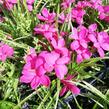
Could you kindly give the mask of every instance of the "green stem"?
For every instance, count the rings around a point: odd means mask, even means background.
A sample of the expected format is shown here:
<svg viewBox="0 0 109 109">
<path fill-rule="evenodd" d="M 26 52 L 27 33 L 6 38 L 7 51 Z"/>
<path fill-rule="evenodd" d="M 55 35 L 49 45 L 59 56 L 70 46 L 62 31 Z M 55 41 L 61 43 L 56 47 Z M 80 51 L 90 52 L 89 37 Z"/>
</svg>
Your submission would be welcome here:
<svg viewBox="0 0 109 109">
<path fill-rule="evenodd" d="M 54 109 L 57 109 L 57 106 L 59 98 L 60 86 L 60 80 L 57 80 L 57 94 L 56 101 Z"/>
<path fill-rule="evenodd" d="M 21 101 L 21 102 L 14 107 L 13 108 L 13 109 L 17 109 L 19 107 L 30 98 L 37 94 L 37 91 L 34 91 L 34 92 Z"/>
</svg>

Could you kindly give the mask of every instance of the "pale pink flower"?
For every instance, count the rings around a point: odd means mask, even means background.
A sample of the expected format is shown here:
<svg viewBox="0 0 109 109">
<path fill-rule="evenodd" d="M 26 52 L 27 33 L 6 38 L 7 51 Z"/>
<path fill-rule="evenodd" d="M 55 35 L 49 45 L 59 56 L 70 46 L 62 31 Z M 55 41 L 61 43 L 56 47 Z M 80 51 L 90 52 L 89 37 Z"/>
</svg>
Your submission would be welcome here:
<svg viewBox="0 0 109 109">
<path fill-rule="evenodd" d="M 49 22 L 47 23 L 51 23 L 54 22 L 56 14 L 57 13 L 52 12 L 54 13 L 50 13 L 47 9 L 48 8 L 43 8 L 42 13 L 42 15 L 39 13 L 37 16 L 39 20 Z"/>
<path fill-rule="evenodd" d="M 76 94 L 76 95 L 80 94 L 80 90 L 76 85 L 71 82 L 71 81 L 74 77 L 71 75 L 69 75 L 66 77 L 67 78 L 60 81 L 64 84 L 64 86 L 61 90 L 60 92 L 60 96 L 63 96 L 66 92 L 70 90 L 72 93 L 72 94 Z"/>
<path fill-rule="evenodd" d="M 14 52 L 13 48 L 6 44 L 1 43 L 0 46 L 0 60 L 4 62 L 7 58 L 11 58 L 13 56 Z"/>
</svg>

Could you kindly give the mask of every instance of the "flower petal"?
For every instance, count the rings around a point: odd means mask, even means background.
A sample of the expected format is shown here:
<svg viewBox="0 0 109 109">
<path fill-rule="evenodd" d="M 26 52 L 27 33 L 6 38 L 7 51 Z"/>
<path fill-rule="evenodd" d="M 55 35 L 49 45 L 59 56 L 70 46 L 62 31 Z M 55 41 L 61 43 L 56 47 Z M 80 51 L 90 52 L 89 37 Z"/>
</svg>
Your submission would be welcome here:
<svg viewBox="0 0 109 109">
<path fill-rule="evenodd" d="M 60 96 L 61 96 L 65 95 L 63 94 L 66 93 L 68 89 L 67 88 L 65 85 L 61 90 L 60 92 Z"/>
<path fill-rule="evenodd" d="M 45 75 L 40 78 L 41 84 L 47 87 L 50 86 L 50 78 L 47 76 Z"/>
<path fill-rule="evenodd" d="M 40 84 L 40 78 L 37 76 L 35 76 L 33 80 L 31 82 L 31 88 L 33 89 L 37 88 Z"/>
<path fill-rule="evenodd" d="M 64 65 L 55 65 L 55 69 L 56 75 L 59 79 L 63 79 L 64 77 L 64 75 L 66 75 L 68 71 L 67 67 Z"/>
</svg>

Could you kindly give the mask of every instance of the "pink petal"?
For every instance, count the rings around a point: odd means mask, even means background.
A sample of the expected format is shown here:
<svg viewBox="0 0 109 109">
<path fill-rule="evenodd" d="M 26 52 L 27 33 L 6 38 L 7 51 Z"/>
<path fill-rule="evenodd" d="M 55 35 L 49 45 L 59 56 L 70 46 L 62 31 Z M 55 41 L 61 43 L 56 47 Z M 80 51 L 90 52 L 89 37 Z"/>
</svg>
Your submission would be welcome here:
<svg viewBox="0 0 109 109">
<path fill-rule="evenodd" d="M 40 78 L 38 76 L 34 77 L 34 78 L 31 82 L 31 88 L 33 89 L 37 88 L 40 84 Z"/>
<path fill-rule="evenodd" d="M 60 96 L 63 96 L 65 92 L 66 93 L 68 90 L 66 86 L 65 86 L 61 89 L 60 94 Z"/>
<path fill-rule="evenodd" d="M 86 41 L 84 40 L 80 40 L 80 45 L 81 43 L 82 47 L 87 48 L 87 46 L 88 46 Z"/>
<path fill-rule="evenodd" d="M 44 67 L 47 72 L 52 72 L 54 68 L 54 66 L 50 64 L 46 63 L 45 62 Z"/>
<path fill-rule="evenodd" d="M 28 72 L 30 73 L 28 73 L 27 71 L 27 74 L 25 73 L 26 74 L 20 77 L 20 82 L 29 83 L 30 83 L 35 76 L 35 74 L 33 73 Z"/>
<path fill-rule="evenodd" d="M 109 43 L 104 43 L 102 44 L 101 45 L 101 46 L 103 49 L 108 51 L 109 49 Z"/>
<path fill-rule="evenodd" d="M 83 59 L 82 55 L 78 54 L 80 55 L 77 55 L 77 60 L 76 58 L 77 63 L 81 63 L 83 60 Z"/>
<path fill-rule="evenodd" d="M 88 32 L 86 28 L 82 26 L 80 26 L 79 29 L 80 29 L 79 34 L 79 39 L 81 40 L 82 38 L 82 40 L 86 38 Z"/>
<path fill-rule="evenodd" d="M 68 89 L 73 93 L 71 94 L 80 94 L 80 89 L 75 85 L 70 83 L 70 84 L 67 85 Z"/>
<path fill-rule="evenodd" d="M 49 14 L 49 10 L 48 12 L 47 8 L 43 8 L 42 12 L 43 16 L 47 18 Z"/>
<path fill-rule="evenodd" d="M 58 40 L 58 47 L 60 48 L 64 46 L 65 44 L 65 40 L 62 38 Z"/>
<path fill-rule="evenodd" d="M 93 32 L 97 30 L 97 24 L 95 22 L 93 25 L 92 23 L 89 27 L 89 32 Z"/>
<path fill-rule="evenodd" d="M 45 75 L 40 78 L 41 84 L 47 87 L 50 86 L 50 78 L 47 76 Z"/>
<path fill-rule="evenodd" d="M 37 75 L 40 76 L 44 75 L 46 72 L 46 71 L 43 66 L 40 66 L 37 70 Z"/>
<path fill-rule="evenodd" d="M 40 14 L 39 15 L 38 13 L 37 18 L 43 21 L 44 21 L 48 20 Z"/>
<path fill-rule="evenodd" d="M 73 28 L 72 31 L 72 35 L 71 33 L 70 38 L 74 39 L 78 39 L 78 32 L 76 28 Z"/>
<path fill-rule="evenodd" d="M 63 57 L 59 58 L 56 62 L 58 64 L 68 64 L 70 60 L 70 58 L 68 57 Z"/>
<path fill-rule="evenodd" d="M 45 59 L 46 63 L 53 65 L 54 65 L 56 61 L 59 57 L 60 55 L 58 53 L 54 52 L 50 53 L 49 53 L 45 55 Z"/>
<path fill-rule="evenodd" d="M 73 41 L 70 46 L 72 50 L 77 50 L 80 46 L 79 42 L 77 41 Z"/>
<path fill-rule="evenodd" d="M 38 57 L 35 62 L 35 67 L 36 69 L 44 63 L 44 59 L 40 57 Z"/>
<path fill-rule="evenodd" d="M 101 58 L 103 58 L 105 54 L 104 53 L 103 49 L 101 48 L 97 48 L 99 54 Z"/>
<path fill-rule="evenodd" d="M 27 5 L 29 11 L 32 11 L 33 9 L 32 5 Z"/>
<path fill-rule="evenodd" d="M 64 77 L 64 75 L 66 75 L 68 71 L 67 67 L 64 65 L 55 65 L 55 69 L 56 75 L 59 79 L 63 79 Z"/>
<path fill-rule="evenodd" d="M 44 36 L 48 39 L 51 39 L 53 36 L 52 32 L 44 32 Z"/>
<path fill-rule="evenodd" d="M 55 39 L 53 38 L 51 38 L 51 43 L 54 48 L 58 47 L 57 46 L 57 43 Z"/>
<path fill-rule="evenodd" d="M 89 40 L 93 42 L 97 42 L 96 35 L 97 37 L 96 33 L 92 33 L 88 35 Z"/>
</svg>

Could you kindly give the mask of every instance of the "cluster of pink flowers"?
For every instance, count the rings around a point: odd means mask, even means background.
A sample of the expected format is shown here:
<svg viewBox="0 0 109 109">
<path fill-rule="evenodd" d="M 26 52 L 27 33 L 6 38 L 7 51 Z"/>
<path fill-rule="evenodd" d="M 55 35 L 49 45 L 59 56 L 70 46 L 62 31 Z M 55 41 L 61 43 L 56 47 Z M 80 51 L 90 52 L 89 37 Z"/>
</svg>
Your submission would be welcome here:
<svg viewBox="0 0 109 109">
<path fill-rule="evenodd" d="M 4 62 L 7 58 L 12 58 L 13 54 L 14 54 L 14 49 L 8 45 L 3 43 L 0 43 L 0 60 Z"/>
<path fill-rule="evenodd" d="M 14 5 L 18 4 L 17 3 L 17 0 L 2 0 L 4 1 L 0 0 L 0 3 L 2 3 L 6 9 L 11 10 L 13 9 Z M 29 11 L 32 11 L 33 10 L 33 6 L 31 5 L 33 5 L 35 0 L 26 0 L 27 6 Z M 23 0 L 20 1 L 23 2 Z"/>
<path fill-rule="evenodd" d="M 104 52 L 109 50 L 109 36 L 107 32 L 97 30 L 97 23 L 95 23 L 91 24 L 87 27 L 84 26 L 84 15 L 86 15 L 86 10 L 87 8 L 91 8 L 97 11 L 98 11 L 98 17 L 102 20 L 108 21 L 108 14 L 109 6 L 102 6 L 102 1 L 100 0 L 89 0 L 79 1 L 75 4 L 75 0 L 63 0 L 62 5 L 61 3 L 62 8 L 62 12 L 58 15 L 57 16 L 55 12 L 49 12 L 48 8 L 43 8 L 41 13 L 40 13 L 36 15 L 37 17 L 42 23 L 38 24 L 34 29 L 34 35 L 41 35 L 48 41 L 50 48 L 51 46 L 51 51 L 41 51 L 38 55 L 35 53 L 35 49 L 31 49 L 29 53 L 25 58 L 26 63 L 23 68 L 22 74 L 23 74 L 20 79 L 20 81 L 26 83 L 30 83 L 32 88 L 34 89 L 38 87 L 39 85 L 50 86 L 50 76 L 51 74 L 55 74 L 57 78 L 59 78 L 63 84 L 65 86 L 61 89 L 60 94 L 60 96 L 63 96 L 65 92 L 69 90 L 74 94 L 78 94 L 80 93 L 80 89 L 74 84 L 70 81 L 75 77 L 71 74 L 69 74 L 69 70 L 67 66 L 72 62 L 71 58 L 72 54 L 76 54 L 76 62 L 79 63 L 87 59 L 90 59 L 93 53 L 90 49 L 95 49 L 98 53 L 101 58 L 103 58 L 105 54 L 106 53 Z M 69 33 L 66 31 L 61 31 L 55 26 L 57 22 L 59 27 L 60 26 L 64 23 L 68 23 L 70 22 L 76 22 L 78 26 L 75 27 L 71 26 L 72 27 Z M 65 11 L 69 9 L 70 6 L 70 11 Z M 73 3 L 74 7 L 72 8 L 71 9 Z"/>
</svg>

